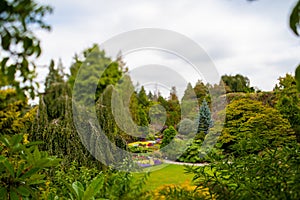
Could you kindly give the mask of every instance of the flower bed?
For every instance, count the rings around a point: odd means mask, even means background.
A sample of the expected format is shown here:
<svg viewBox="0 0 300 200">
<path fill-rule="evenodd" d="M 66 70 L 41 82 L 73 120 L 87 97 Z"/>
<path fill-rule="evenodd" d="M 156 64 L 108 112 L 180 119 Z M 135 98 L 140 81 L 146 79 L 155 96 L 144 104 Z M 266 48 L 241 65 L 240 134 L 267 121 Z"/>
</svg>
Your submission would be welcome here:
<svg viewBox="0 0 300 200">
<path fill-rule="evenodd" d="M 157 158 L 148 157 L 144 156 L 136 156 L 135 159 L 134 159 L 137 164 L 141 167 L 149 167 L 162 164 L 163 163 L 161 159 Z"/>
</svg>

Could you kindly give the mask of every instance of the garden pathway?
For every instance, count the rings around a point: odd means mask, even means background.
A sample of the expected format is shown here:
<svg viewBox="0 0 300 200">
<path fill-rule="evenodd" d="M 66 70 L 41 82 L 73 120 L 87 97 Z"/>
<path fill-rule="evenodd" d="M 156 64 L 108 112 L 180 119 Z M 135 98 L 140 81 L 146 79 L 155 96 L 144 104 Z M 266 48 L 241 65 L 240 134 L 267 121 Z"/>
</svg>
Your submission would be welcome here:
<svg viewBox="0 0 300 200">
<path fill-rule="evenodd" d="M 181 165 L 196 166 L 206 166 L 210 164 L 208 163 L 189 163 L 177 162 L 169 160 L 165 160 L 162 162 L 169 164 Z"/>
</svg>

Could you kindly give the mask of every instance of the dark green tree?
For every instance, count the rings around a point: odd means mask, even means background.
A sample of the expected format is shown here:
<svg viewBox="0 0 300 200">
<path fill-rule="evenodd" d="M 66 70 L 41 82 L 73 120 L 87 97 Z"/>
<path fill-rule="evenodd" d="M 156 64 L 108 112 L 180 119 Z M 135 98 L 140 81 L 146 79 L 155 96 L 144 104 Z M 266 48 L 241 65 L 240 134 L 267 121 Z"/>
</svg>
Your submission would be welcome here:
<svg viewBox="0 0 300 200">
<path fill-rule="evenodd" d="M 200 80 L 198 80 L 194 88 L 194 91 L 198 100 L 198 102 L 199 106 L 200 106 L 203 100 L 203 99 L 207 97 L 209 91 L 208 90 L 207 86 Z"/>
<path fill-rule="evenodd" d="M 114 87 L 110 85 L 104 91 L 100 96 L 100 97 L 96 103 L 96 107 L 97 117 L 98 117 L 100 126 L 103 131 L 111 142 L 113 144 L 114 144 L 123 149 L 126 149 L 126 140 L 127 134 L 122 131 L 117 124 L 115 120 L 116 115 L 114 115 L 112 106 L 114 106 L 112 103 L 112 94 L 114 91 Z M 109 161 L 113 158 L 109 158 L 109 150 L 106 156 Z M 105 153 L 105 150 L 101 151 Z M 111 149 L 113 148 L 108 148 Z"/>
<path fill-rule="evenodd" d="M 70 85 L 72 89 L 75 83 L 78 72 L 83 63 L 83 62 L 79 57 L 79 55 L 75 54 L 73 63 L 72 64 L 70 67 L 70 74 L 68 76 L 68 82 Z"/>
<path fill-rule="evenodd" d="M 148 99 L 151 101 L 154 101 L 154 99 L 155 101 L 154 96 L 151 91 L 149 91 L 147 97 L 148 95 Z"/>
<path fill-rule="evenodd" d="M 143 108 L 147 108 L 149 106 L 149 102 L 150 103 L 144 87 L 145 86 L 142 86 L 138 93 L 138 99 L 139 103 Z"/>
<path fill-rule="evenodd" d="M 138 115 L 139 109 L 138 100 L 136 90 L 131 96 L 130 98 L 129 109 L 131 116 L 132 120 L 136 123 L 134 124 L 139 124 L 139 113 Z"/>
<path fill-rule="evenodd" d="M 199 110 L 199 116 L 197 121 L 199 122 L 197 131 L 198 133 L 205 132 L 203 133 L 207 134 L 209 129 L 213 126 L 213 122 L 211 118 L 211 113 L 208 105 L 205 99 L 203 99 L 202 103 Z"/>
<path fill-rule="evenodd" d="M 197 112 L 198 104 L 198 100 L 195 92 L 191 84 L 192 83 L 188 83 L 188 84 L 184 92 L 184 94 L 181 100 L 181 104 L 182 118 L 193 118 Z"/>
<path fill-rule="evenodd" d="M 254 88 L 252 87 L 250 87 L 250 81 L 248 77 L 240 75 L 241 74 L 236 74 L 235 76 L 229 75 L 223 75 L 221 78 L 225 85 L 229 87 L 227 88 L 230 90 L 226 91 L 229 93 L 230 92 L 254 92 Z"/>
<path fill-rule="evenodd" d="M 149 112 L 149 107 L 151 102 L 149 100 L 145 89 L 143 85 L 140 90 L 139 90 L 137 94 L 138 106 L 137 115 L 138 113 L 138 121 L 137 125 L 141 127 L 140 128 L 139 131 L 141 136 L 144 138 L 149 133 L 149 129 L 148 128 L 150 119 L 148 114 Z"/>
<path fill-rule="evenodd" d="M 51 86 L 52 85 L 56 83 L 60 83 L 63 82 L 63 77 L 64 79 L 62 71 L 59 69 L 63 68 L 63 66 L 57 67 L 57 69 L 55 69 L 55 64 L 53 60 L 51 60 L 49 67 L 49 71 L 45 81 L 45 90 L 49 89 Z M 61 63 L 58 65 L 62 65 Z"/>
<path fill-rule="evenodd" d="M 176 87 L 172 87 L 171 89 L 169 98 L 167 102 L 167 108 L 165 108 L 167 112 L 167 116 L 166 123 L 167 126 L 172 126 L 176 127 L 177 123 L 178 125 L 181 119 L 181 109 L 178 97 L 177 98 L 177 94 Z"/>
<path fill-rule="evenodd" d="M 158 98 L 158 103 L 162 106 L 167 110 L 169 109 L 168 106 L 168 102 L 163 96 L 159 95 Z"/>
<path fill-rule="evenodd" d="M 80 82 L 77 78 L 76 86 L 76 90 L 78 98 L 80 98 L 83 103 L 89 103 L 92 101 L 89 96 L 85 95 L 87 91 L 91 91 L 96 82 L 97 86 L 94 101 L 96 101 L 108 85 L 114 85 L 121 79 L 123 72 L 123 65 L 119 64 L 121 63 L 118 59 L 114 61 L 111 58 L 107 57 L 104 50 L 100 50 L 99 45 L 95 44 L 90 48 L 86 49 L 83 53 L 83 59 L 79 59 L 79 57 L 75 55 L 75 60 L 70 69 L 71 74 L 68 79 L 72 89 L 73 87 L 79 71 L 80 69 Z M 82 96 L 79 95 L 82 94 Z"/>
<path fill-rule="evenodd" d="M 62 116 L 64 116 L 67 109 L 66 107 L 66 103 L 67 99 L 71 98 L 71 93 L 70 88 L 65 82 L 63 79 L 63 75 L 60 71 L 58 67 L 55 67 L 55 63 L 52 59 L 49 66 L 49 70 L 48 74 L 45 79 L 45 94 L 42 98 L 44 103 L 46 104 L 49 109 L 47 109 L 47 117 L 51 120 L 56 119 Z"/>
<path fill-rule="evenodd" d="M 46 79 L 46 86 L 44 94 L 40 96 L 38 111 L 32 127 L 32 131 L 30 135 L 30 140 L 37 141 L 41 141 L 45 142 L 39 147 L 43 150 L 46 151 L 51 155 L 55 155 L 63 159 L 62 166 L 63 168 L 67 168 L 73 160 L 82 165 L 89 166 L 102 167 L 102 164 L 91 155 L 83 145 L 74 125 L 72 111 L 72 98 L 71 89 L 68 83 L 63 80 L 63 76 L 57 66 L 56 68 L 53 61 L 51 62 L 49 68 L 49 73 Z"/>
<path fill-rule="evenodd" d="M 196 96 L 193 88 L 191 84 L 192 83 L 188 83 L 186 88 L 184 92 L 184 94 L 182 98 L 182 100 L 191 100 L 196 98 Z"/>
<path fill-rule="evenodd" d="M 138 113 L 139 107 L 137 98 L 135 90 L 130 77 L 129 75 L 125 74 L 118 82 L 115 86 L 112 95 L 113 93 L 112 100 L 113 106 L 112 106 L 114 117 L 116 121 L 118 127 L 129 135 L 135 135 L 137 132 L 137 125 L 139 124 Z"/>
<path fill-rule="evenodd" d="M 148 126 L 148 122 L 149 124 L 148 119 L 147 114 L 146 114 L 144 109 L 140 106 L 138 109 L 138 113 L 139 117 L 138 125 L 141 126 L 145 127 Z"/>
</svg>

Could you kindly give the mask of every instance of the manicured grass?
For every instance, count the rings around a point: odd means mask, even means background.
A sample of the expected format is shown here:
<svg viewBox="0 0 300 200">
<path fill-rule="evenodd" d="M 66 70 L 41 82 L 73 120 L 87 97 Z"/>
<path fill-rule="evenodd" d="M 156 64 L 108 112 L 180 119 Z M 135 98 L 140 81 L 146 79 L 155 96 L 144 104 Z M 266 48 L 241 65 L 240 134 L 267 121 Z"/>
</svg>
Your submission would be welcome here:
<svg viewBox="0 0 300 200">
<path fill-rule="evenodd" d="M 145 187 L 146 190 L 153 190 L 162 185 L 167 184 L 180 184 L 185 182 L 186 181 L 191 181 L 194 175 L 185 173 L 184 167 L 183 165 L 163 164 L 162 165 L 156 166 L 149 168 L 145 168 L 145 171 L 151 171 L 146 184 Z M 138 173 L 134 175 L 138 178 L 144 174 L 142 173 Z"/>
</svg>

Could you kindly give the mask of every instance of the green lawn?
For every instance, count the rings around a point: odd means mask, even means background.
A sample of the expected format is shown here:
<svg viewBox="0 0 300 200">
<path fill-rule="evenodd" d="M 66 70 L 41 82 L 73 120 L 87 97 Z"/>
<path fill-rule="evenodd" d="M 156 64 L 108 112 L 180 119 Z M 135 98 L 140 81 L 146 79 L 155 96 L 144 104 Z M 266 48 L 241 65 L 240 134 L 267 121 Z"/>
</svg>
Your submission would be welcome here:
<svg viewBox="0 0 300 200">
<path fill-rule="evenodd" d="M 167 184 L 179 184 L 185 182 L 186 180 L 191 181 L 193 177 L 193 174 L 189 174 L 185 173 L 184 166 L 180 165 L 166 164 L 161 164 L 163 165 L 156 166 L 149 168 L 145 168 L 145 171 L 151 171 L 146 184 L 145 189 L 148 190 L 153 190 L 162 185 Z M 138 178 L 144 174 L 142 173 L 138 173 L 134 175 Z"/>
</svg>

